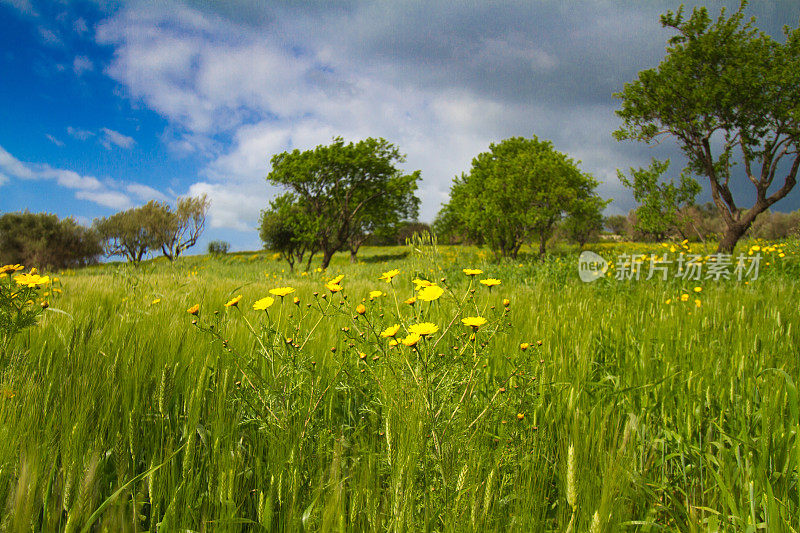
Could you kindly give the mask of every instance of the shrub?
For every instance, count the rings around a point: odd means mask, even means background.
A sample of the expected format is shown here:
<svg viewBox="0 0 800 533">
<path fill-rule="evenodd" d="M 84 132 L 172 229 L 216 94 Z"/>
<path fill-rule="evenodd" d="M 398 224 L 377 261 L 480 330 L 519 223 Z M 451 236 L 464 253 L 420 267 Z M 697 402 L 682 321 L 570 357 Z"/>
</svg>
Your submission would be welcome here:
<svg viewBox="0 0 800 533">
<path fill-rule="evenodd" d="M 214 255 L 222 255 L 227 254 L 230 248 L 230 244 L 228 242 L 219 240 L 215 240 L 208 243 L 207 249 L 209 254 Z"/>
<path fill-rule="evenodd" d="M 96 263 L 102 251 L 97 233 L 90 229 L 82 226 L 71 218 L 59 220 L 55 214 L 43 213 L 31 213 L 27 211 L 3 214 L 0 218 L 0 264 L 23 264 L 49 268 L 72 268 Z"/>
</svg>

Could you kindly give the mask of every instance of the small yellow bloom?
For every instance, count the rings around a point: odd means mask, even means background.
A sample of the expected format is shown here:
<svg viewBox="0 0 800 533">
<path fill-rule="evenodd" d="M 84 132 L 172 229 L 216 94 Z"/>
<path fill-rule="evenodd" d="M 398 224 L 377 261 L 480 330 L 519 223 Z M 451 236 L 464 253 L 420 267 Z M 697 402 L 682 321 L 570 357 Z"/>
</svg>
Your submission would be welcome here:
<svg viewBox="0 0 800 533">
<path fill-rule="evenodd" d="M 330 280 L 329 279 L 329 283 L 336 284 L 340 284 L 344 277 L 344 275 L 339 275 Z"/>
<path fill-rule="evenodd" d="M 689 300 L 689 295 L 685 293 L 684 292 L 681 296 L 681 301 L 685 302 Z"/>
<path fill-rule="evenodd" d="M 422 336 L 426 336 L 435 333 L 439 330 L 438 326 L 432 323 L 426 322 L 412 325 L 408 328 L 411 333 L 416 333 Z"/>
<path fill-rule="evenodd" d="M 419 300 L 426 301 L 433 301 L 439 298 L 444 292 L 442 288 L 436 285 L 431 285 L 424 287 L 418 292 L 417 297 Z"/>
<path fill-rule="evenodd" d="M 433 285 L 433 283 L 427 280 L 417 278 L 411 281 L 415 284 L 415 290 L 419 290 L 424 287 L 427 287 Z"/>
<path fill-rule="evenodd" d="M 395 337 L 395 336 L 398 332 L 400 328 L 400 324 L 396 324 L 387 328 L 383 331 L 381 332 L 380 336 L 385 338 L 390 337 Z"/>
<path fill-rule="evenodd" d="M 751 248 L 751 250 L 757 252 L 761 250 L 761 247 L 758 245 L 753 245 Z"/>
<path fill-rule="evenodd" d="M 378 290 L 374 290 L 369 292 L 369 297 L 372 301 L 372 299 L 380 297 L 384 295 L 384 293 L 382 291 Z"/>
<path fill-rule="evenodd" d="M 361 315 L 365 314 L 366 312 L 366 307 L 362 304 L 358 304 L 355 309 L 358 314 Z"/>
<path fill-rule="evenodd" d="M 257 311 L 261 310 L 265 310 L 269 308 L 274 302 L 274 298 L 268 296 L 258 300 L 253 304 L 252 308 Z"/>
<path fill-rule="evenodd" d="M 19 271 L 24 269 L 24 266 L 23 266 L 19 264 L 10 264 L 0 267 L 0 274 Z"/>
<path fill-rule="evenodd" d="M 524 413 L 521 412 L 517 414 L 517 419 L 521 421 L 521 419 L 522 421 L 525 417 Z"/>
<path fill-rule="evenodd" d="M 289 294 L 290 294 L 296 291 L 296 289 L 292 287 L 281 287 L 269 290 L 269 293 L 282 298 Z"/>
<path fill-rule="evenodd" d="M 410 347 L 416 345 L 422 338 L 421 334 L 415 333 L 411 333 L 402 340 L 403 344 Z"/>
<path fill-rule="evenodd" d="M 243 296 L 239 295 L 233 298 L 225 304 L 225 307 L 238 307 L 239 302 L 241 301 L 242 297 Z"/>
<path fill-rule="evenodd" d="M 520 348 L 522 351 L 526 351 L 530 346 L 530 344 L 526 342 L 524 342 L 520 344 Z"/>
<path fill-rule="evenodd" d="M 474 276 L 478 275 L 483 274 L 483 271 L 479 269 L 472 269 L 466 268 L 461 270 L 468 276 Z"/>
<path fill-rule="evenodd" d="M 198 315 L 200 308 L 199 304 L 195 304 L 195 305 L 187 309 L 187 313 L 191 314 L 192 315 Z"/>
<path fill-rule="evenodd" d="M 293 299 L 293 303 L 296 305 L 298 305 L 300 304 L 300 300 L 299 297 L 294 297 Z"/>
<path fill-rule="evenodd" d="M 400 273 L 399 269 L 393 269 L 391 270 L 383 273 L 378 279 L 385 280 L 387 283 L 392 281 L 392 279 Z"/>
<path fill-rule="evenodd" d="M 480 283 L 485 285 L 486 286 L 490 287 L 495 286 L 501 284 L 501 280 L 492 278 L 487 278 L 489 279 L 480 280 Z"/>
<path fill-rule="evenodd" d="M 339 292 L 343 290 L 343 287 L 340 285 L 332 283 L 326 283 L 325 286 L 331 293 L 334 293 Z"/>
<path fill-rule="evenodd" d="M 152 300 L 151 305 L 154 305 L 160 303 L 161 299 L 159 298 L 155 298 L 157 299 Z M 55 288 L 54 291 L 55 293 Z"/>
<path fill-rule="evenodd" d="M 502 302 L 504 307 L 509 307 L 511 302 L 510 301 L 509 299 L 503 299 L 503 301 Z"/>
<path fill-rule="evenodd" d="M 480 326 L 484 325 L 488 320 L 484 317 L 475 316 L 477 317 L 466 317 L 461 320 L 463 324 L 477 330 Z"/>
<path fill-rule="evenodd" d="M 412 306 L 416 303 L 417 299 L 416 297 L 411 297 L 404 301 L 405 304 L 412 305 Z"/>
<path fill-rule="evenodd" d="M 695 299 L 694 302 L 697 308 L 701 307 L 701 300 L 697 299 Z"/>
<path fill-rule="evenodd" d="M 670 305 L 672 301 L 671 299 L 667 299 L 665 302 L 665 304 L 669 305 L 669 303 Z"/>
<path fill-rule="evenodd" d="M 694 292 L 699 293 L 703 291 L 702 287 L 698 286 L 694 287 Z"/>
</svg>

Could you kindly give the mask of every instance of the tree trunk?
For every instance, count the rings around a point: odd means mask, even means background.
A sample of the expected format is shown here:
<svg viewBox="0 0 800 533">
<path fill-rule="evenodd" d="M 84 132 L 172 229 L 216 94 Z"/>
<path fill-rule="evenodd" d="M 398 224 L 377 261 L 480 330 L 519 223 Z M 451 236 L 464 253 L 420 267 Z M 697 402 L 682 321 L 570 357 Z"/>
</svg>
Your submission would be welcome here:
<svg viewBox="0 0 800 533">
<path fill-rule="evenodd" d="M 332 258 L 332 257 L 335 252 L 335 250 L 324 250 L 323 255 L 323 257 L 321 267 L 323 269 L 327 269 L 328 266 Z"/>
<path fill-rule="evenodd" d="M 737 223 L 732 225 L 728 225 L 718 246 L 717 253 L 721 253 L 732 254 L 738 241 L 744 234 L 750 226 L 750 224 Z"/>
<path fill-rule="evenodd" d="M 546 250 L 546 243 L 548 238 L 547 234 L 543 232 L 544 233 L 540 233 L 539 253 L 542 258 L 545 254 Z"/>
</svg>

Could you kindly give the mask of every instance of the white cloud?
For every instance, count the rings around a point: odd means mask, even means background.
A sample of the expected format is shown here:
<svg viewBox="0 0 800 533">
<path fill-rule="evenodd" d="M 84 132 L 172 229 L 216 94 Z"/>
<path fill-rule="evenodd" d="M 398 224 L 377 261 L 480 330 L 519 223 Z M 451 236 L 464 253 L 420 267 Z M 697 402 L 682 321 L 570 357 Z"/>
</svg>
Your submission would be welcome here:
<svg viewBox="0 0 800 533">
<path fill-rule="evenodd" d="M 72 137 L 78 140 L 86 140 L 91 137 L 96 135 L 94 132 L 70 126 L 67 129 L 67 134 Z"/>
<path fill-rule="evenodd" d="M 259 188 L 237 188 L 217 183 L 198 182 L 192 185 L 189 190 L 189 196 L 197 196 L 206 194 L 211 202 L 209 210 L 209 227 L 214 228 L 225 228 L 240 231 L 254 231 L 261 210 L 267 206 L 269 198 L 265 187 Z"/>
<path fill-rule="evenodd" d="M 0 0 L 0 4 L 4 4 L 9 5 L 14 8 L 26 15 L 33 16 L 38 16 L 38 14 L 29 0 Z"/>
<path fill-rule="evenodd" d="M 108 128 L 102 128 L 101 131 L 103 135 L 99 142 L 107 149 L 111 149 L 112 144 L 125 149 L 130 149 L 135 144 L 135 140 L 131 137 L 130 137 Z"/>
<path fill-rule="evenodd" d="M 76 56 L 73 61 L 73 71 L 76 75 L 80 77 L 81 75 L 94 69 L 94 65 L 92 61 L 86 56 Z"/>
<path fill-rule="evenodd" d="M 46 138 L 52 142 L 54 144 L 59 147 L 63 147 L 64 145 L 63 141 L 61 141 L 52 135 L 50 134 L 45 134 Z"/>
<path fill-rule="evenodd" d="M 75 197 L 79 199 L 89 201 L 107 207 L 115 209 L 123 209 L 131 207 L 131 202 L 129 197 L 123 193 L 116 191 L 109 191 L 80 191 L 76 192 Z"/>
<path fill-rule="evenodd" d="M 103 182 L 92 176 L 82 175 L 71 170 L 55 168 L 43 163 L 30 163 L 22 162 L 0 146 L 0 185 L 8 182 L 12 179 L 47 181 L 54 182 L 57 186 L 74 191 L 75 198 L 92 202 L 107 207 L 118 209 L 129 208 L 136 204 L 131 197 L 135 197 L 143 203 L 152 199 L 168 201 L 167 197 L 157 190 L 144 184 L 107 181 Z"/>
<path fill-rule="evenodd" d="M 143 202 L 147 202 L 151 200 L 157 200 L 163 202 L 169 202 L 169 198 L 161 192 L 151 187 L 141 184 L 133 183 L 125 186 L 125 190 Z"/>
<path fill-rule="evenodd" d="M 88 25 L 85 19 L 80 17 L 75 20 L 73 24 L 73 28 L 77 34 L 82 35 L 86 34 L 89 30 Z"/>
</svg>

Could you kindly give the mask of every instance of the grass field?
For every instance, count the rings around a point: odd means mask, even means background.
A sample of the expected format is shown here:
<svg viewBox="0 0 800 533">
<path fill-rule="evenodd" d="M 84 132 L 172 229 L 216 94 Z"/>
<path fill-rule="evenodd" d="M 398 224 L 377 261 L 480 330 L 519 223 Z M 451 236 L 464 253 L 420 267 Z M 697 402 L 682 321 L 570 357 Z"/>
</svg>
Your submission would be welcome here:
<svg viewBox="0 0 800 533">
<path fill-rule="evenodd" d="M 0 527 L 4 531 L 629 531 L 800 531 L 798 376 L 800 348 L 800 246 L 793 242 L 767 247 L 758 280 L 616 280 L 613 275 L 587 285 L 577 278 L 577 249 L 559 248 L 543 261 L 530 257 L 496 264 L 485 250 L 428 246 L 365 249 L 357 266 L 337 256 L 328 272 L 293 273 L 270 253 L 186 257 L 172 264 L 157 260 L 135 267 L 111 264 L 58 274 L 62 294 L 53 295 L 38 325 L 19 333 L 0 360 Z M 446 290 L 438 299 L 408 304 L 416 278 L 431 280 Z M 625 243 L 594 246 L 602 255 L 667 250 L 653 245 Z M 278 286 L 296 289 L 259 312 L 251 306 Z M 439 330 L 416 339 L 406 329 L 418 323 L 433 323 Z M 331 292 L 324 284 L 341 274 L 341 292 Z M 465 317 L 485 317 L 488 322 L 472 327 L 461 323 Z M 400 272 L 390 283 L 378 278 L 393 268 Z M 462 268 L 480 268 L 484 274 L 468 277 Z M 489 277 L 502 281 L 492 288 L 478 282 Z M 399 323 L 395 338 L 385 330 Z M 197 317 L 186 311 L 199 303 Z"/>
</svg>

